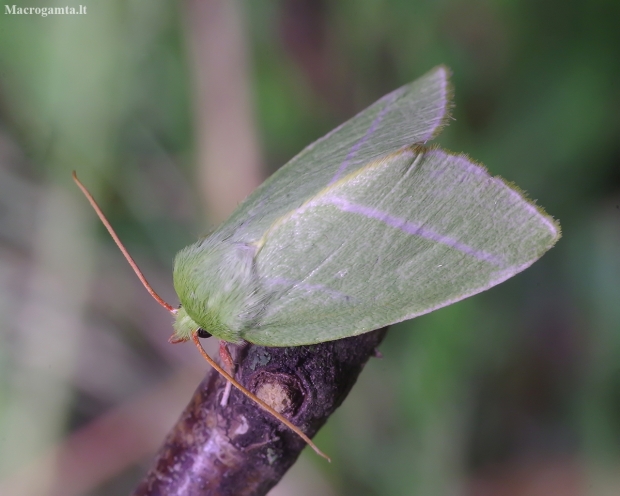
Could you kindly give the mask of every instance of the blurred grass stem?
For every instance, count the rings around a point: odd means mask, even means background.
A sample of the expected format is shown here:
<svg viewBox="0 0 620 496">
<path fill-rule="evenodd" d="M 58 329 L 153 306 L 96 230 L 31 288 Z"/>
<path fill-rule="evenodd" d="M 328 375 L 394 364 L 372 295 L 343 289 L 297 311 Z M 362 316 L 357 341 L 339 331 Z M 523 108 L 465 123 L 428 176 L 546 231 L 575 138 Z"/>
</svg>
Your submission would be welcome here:
<svg viewBox="0 0 620 496">
<path fill-rule="evenodd" d="M 195 109 L 197 165 L 200 192 L 209 218 L 215 226 L 225 220 L 241 201 L 262 182 L 261 154 L 256 133 L 250 86 L 251 76 L 249 66 L 242 8 L 237 1 L 221 0 L 187 0 L 186 12 L 193 78 Z"/>
</svg>

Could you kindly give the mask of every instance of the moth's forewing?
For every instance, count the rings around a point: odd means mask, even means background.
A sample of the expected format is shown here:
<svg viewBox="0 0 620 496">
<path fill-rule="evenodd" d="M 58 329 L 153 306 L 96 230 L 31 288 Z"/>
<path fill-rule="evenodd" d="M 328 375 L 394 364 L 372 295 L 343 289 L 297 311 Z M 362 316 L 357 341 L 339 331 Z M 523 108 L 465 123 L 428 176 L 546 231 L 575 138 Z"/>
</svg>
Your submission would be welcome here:
<svg viewBox="0 0 620 496">
<path fill-rule="evenodd" d="M 528 267 L 553 245 L 559 236 L 559 226 L 520 193 L 463 156 L 456 156 L 440 150 L 418 147 L 393 154 L 345 176 L 278 220 L 265 235 L 256 259 L 262 286 L 275 294 L 257 326 L 242 336 L 253 343 L 275 346 L 290 346 L 314 343 L 355 335 L 424 314 L 490 288 Z"/>
<path fill-rule="evenodd" d="M 235 239 L 248 242 L 261 238 L 273 222 L 317 194 L 328 185 L 375 160 L 415 143 L 424 143 L 436 135 L 447 120 L 450 105 L 451 91 L 448 80 L 449 72 L 447 68 L 439 66 L 420 78 L 390 93 L 306 148 L 275 173 L 249 196 L 219 229 Z"/>
</svg>

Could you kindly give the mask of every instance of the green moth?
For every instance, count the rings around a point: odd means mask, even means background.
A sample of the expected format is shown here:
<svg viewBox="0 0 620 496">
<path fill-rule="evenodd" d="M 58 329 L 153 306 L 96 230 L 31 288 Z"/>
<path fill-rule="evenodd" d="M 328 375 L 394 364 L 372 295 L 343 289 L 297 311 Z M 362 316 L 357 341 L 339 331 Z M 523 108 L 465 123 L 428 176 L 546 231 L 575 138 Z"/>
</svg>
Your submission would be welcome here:
<svg viewBox="0 0 620 496">
<path fill-rule="evenodd" d="M 175 316 L 173 342 L 193 340 L 205 359 L 237 388 L 301 436 L 318 453 L 327 458 L 300 429 L 255 396 L 233 378 L 234 365 L 224 343 L 252 343 L 264 346 L 299 346 L 353 336 L 421 315 L 486 290 L 525 269 L 551 248 L 560 236 L 559 224 L 501 179 L 495 178 L 464 155 L 455 155 L 424 144 L 435 136 L 447 120 L 451 100 L 447 68 L 440 66 L 413 82 L 390 93 L 301 152 L 250 195 L 218 230 L 177 253 L 172 280 L 181 304 L 177 309 L 162 300 L 149 285 L 84 186 L 73 176 L 149 292 Z M 197 338 L 211 335 L 224 340 L 219 350 L 230 375 L 208 356 Z"/>
<path fill-rule="evenodd" d="M 418 316 L 490 288 L 528 267 L 554 245 L 560 235 L 559 225 L 520 193 L 466 157 L 422 145 L 436 135 L 446 120 L 451 99 L 447 68 L 440 66 L 419 79 L 387 95 L 298 154 L 250 195 L 216 232 L 179 252 L 174 263 L 174 286 L 181 303 L 174 325 L 175 340 L 187 340 L 198 328 L 233 344 L 245 341 L 265 346 L 296 346 L 345 338 Z"/>
</svg>

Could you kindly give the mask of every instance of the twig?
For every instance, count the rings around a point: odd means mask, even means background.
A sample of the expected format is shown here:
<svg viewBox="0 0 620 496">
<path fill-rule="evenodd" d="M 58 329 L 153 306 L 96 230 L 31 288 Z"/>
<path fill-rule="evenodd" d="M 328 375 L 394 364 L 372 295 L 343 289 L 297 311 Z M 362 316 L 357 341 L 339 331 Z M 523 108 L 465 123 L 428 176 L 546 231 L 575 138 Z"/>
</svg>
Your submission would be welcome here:
<svg viewBox="0 0 620 496">
<path fill-rule="evenodd" d="M 152 467 L 136 490 L 133 496 L 194 496 L 261 496 L 267 493 L 293 464 L 305 446 L 303 441 L 234 389 L 226 407 L 221 407 L 219 399 L 226 382 L 210 370 L 157 455 Z M 243 355 L 237 358 L 237 379 L 246 387 L 279 410 L 312 437 L 342 402 L 352 387 L 364 365 L 373 354 L 387 332 L 386 328 L 358 336 L 316 345 L 285 348 L 270 348 L 251 345 L 242 350 Z"/>
</svg>

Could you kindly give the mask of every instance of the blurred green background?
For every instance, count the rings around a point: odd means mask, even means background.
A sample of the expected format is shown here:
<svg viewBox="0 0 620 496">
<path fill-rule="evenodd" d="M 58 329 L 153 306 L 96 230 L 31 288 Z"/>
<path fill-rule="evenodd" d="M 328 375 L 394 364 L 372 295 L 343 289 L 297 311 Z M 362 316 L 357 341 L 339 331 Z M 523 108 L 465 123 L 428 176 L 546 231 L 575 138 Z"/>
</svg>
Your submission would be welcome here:
<svg viewBox="0 0 620 496">
<path fill-rule="evenodd" d="M 83 1 L 87 15 L 0 15 L 0 495 L 116 495 L 129 493 L 145 471 L 156 448 L 189 399 L 206 367 L 190 345 L 169 346 L 170 320 L 141 287 L 69 177 L 74 168 L 89 187 L 153 285 L 170 302 L 176 304 L 170 277 L 174 252 L 217 225 L 260 181 L 309 143 L 389 91 L 442 63 L 452 68 L 455 91 L 454 120 L 436 142 L 449 149 L 464 152 L 523 189 L 561 223 L 564 235 L 557 246 L 527 271 L 481 295 L 392 328 L 382 348 L 384 359 L 371 361 L 350 396 L 316 439 L 333 458 L 331 466 L 307 452 L 271 495 L 383 495 L 560 496 L 620 494 L 620 70 L 620 3 L 616 0 L 340 0 L 247 0 L 136 0 Z M 50 1 L 33 0 L 21 7 L 60 7 Z"/>
</svg>

